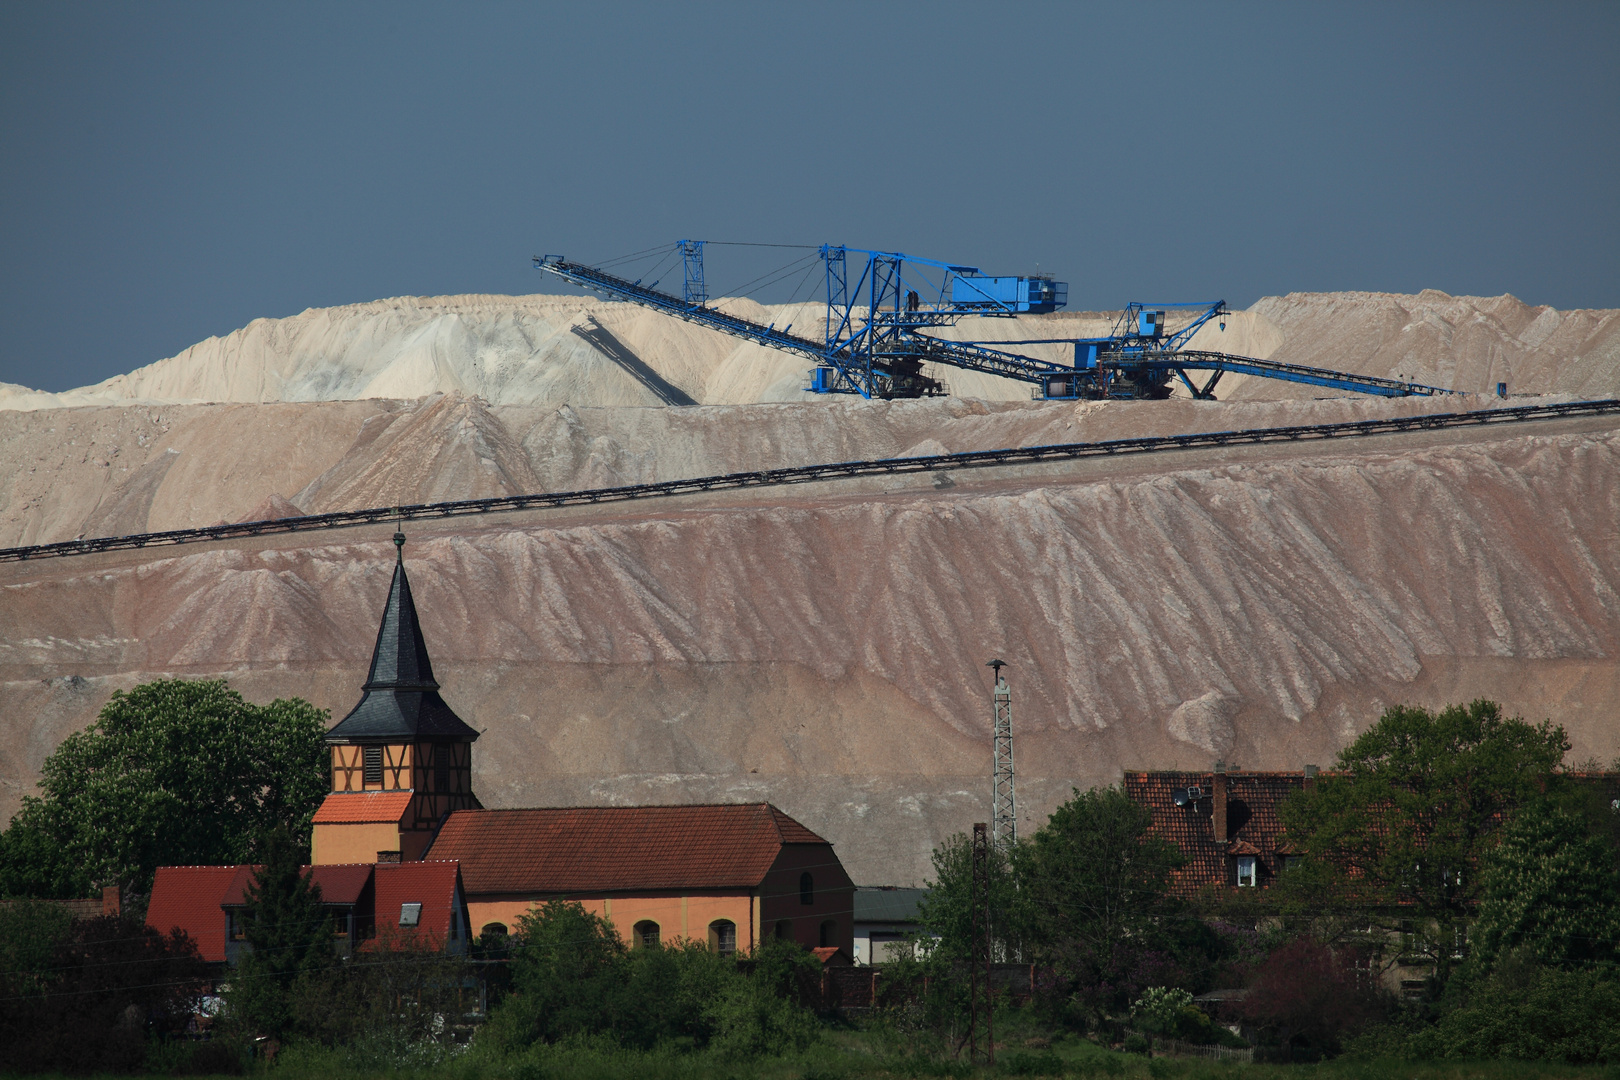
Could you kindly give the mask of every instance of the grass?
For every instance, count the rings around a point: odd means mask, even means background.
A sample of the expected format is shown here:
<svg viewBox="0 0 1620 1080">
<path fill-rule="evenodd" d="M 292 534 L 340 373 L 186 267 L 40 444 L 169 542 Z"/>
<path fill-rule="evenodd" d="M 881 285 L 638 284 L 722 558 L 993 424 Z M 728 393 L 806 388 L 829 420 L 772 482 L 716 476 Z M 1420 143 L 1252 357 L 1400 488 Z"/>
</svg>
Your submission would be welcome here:
<svg viewBox="0 0 1620 1080">
<path fill-rule="evenodd" d="M 472 1048 L 451 1056 L 432 1051 L 405 1063 L 382 1051 L 361 1047 L 333 1050 L 312 1046 L 288 1046 L 274 1065 L 255 1062 L 246 1075 L 264 1080 L 738 1080 L 915 1080 L 932 1076 L 976 1080 L 1005 1076 L 1109 1078 L 1124 1080 L 1564 1080 L 1620 1080 L 1620 1066 L 1580 1066 L 1518 1061 L 1463 1062 L 1337 1061 L 1295 1065 L 1222 1063 L 1193 1059 L 1149 1058 L 1112 1051 L 1071 1035 L 1039 1047 L 999 1046 L 995 1068 L 944 1058 L 911 1055 L 891 1031 L 845 1027 L 828 1030 L 826 1037 L 801 1055 L 736 1062 L 701 1052 L 629 1051 L 605 1045 L 539 1046 L 524 1054 L 497 1059 Z"/>
</svg>

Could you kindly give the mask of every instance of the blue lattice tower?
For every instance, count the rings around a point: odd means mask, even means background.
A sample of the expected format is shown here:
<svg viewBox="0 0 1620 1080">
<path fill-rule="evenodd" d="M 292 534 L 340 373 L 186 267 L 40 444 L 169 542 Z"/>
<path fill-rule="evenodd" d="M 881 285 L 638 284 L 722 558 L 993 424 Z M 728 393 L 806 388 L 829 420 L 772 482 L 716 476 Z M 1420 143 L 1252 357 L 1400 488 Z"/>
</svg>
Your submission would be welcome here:
<svg viewBox="0 0 1620 1080">
<path fill-rule="evenodd" d="M 1000 671 L 1007 664 L 998 658 L 986 663 L 995 670 L 995 684 L 993 692 L 993 729 L 992 832 L 994 846 L 1004 854 L 1009 853 L 1016 841 L 1016 806 L 1010 687 Z"/>
<path fill-rule="evenodd" d="M 683 298 L 686 303 L 701 305 L 705 304 L 708 298 L 704 274 L 703 251 L 705 241 L 697 240 L 682 240 L 677 243 L 682 253 L 684 269 L 684 281 Z"/>
</svg>

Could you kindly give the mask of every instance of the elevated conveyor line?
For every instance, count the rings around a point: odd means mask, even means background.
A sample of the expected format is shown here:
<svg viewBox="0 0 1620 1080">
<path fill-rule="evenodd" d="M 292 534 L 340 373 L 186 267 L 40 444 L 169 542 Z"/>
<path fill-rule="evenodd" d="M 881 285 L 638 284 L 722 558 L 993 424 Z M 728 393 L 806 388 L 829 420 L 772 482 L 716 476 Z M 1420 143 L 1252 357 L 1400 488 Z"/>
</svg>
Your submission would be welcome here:
<svg viewBox="0 0 1620 1080">
<path fill-rule="evenodd" d="M 1184 350 L 1159 354 L 1150 354 L 1140 359 L 1106 361 L 1106 365 L 1127 372 L 1137 368 L 1155 367 L 1173 371 L 1192 370 L 1213 371 L 1216 375 L 1201 389 L 1182 376 L 1184 383 L 1195 397 L 1210 398 L 1215 383 L 1223 373 L 1254 375 L 1272 379 L 1358 392 L 1376 396 L 1428 396 L 1457 393 L 1451 390 L 1416 383 L 1207 351 Z"/>
<path fill-rule="evenodd" d="M 752 342 L 801 354 L 820 364 L 851 362 L 845 351 L 827 348 L 823 344 L 665 293 L 603 271 L 555 257 L 536 257 L 535 266 L 571 283 L 647 307 Z M 883 354 L 891 359 L 906 358 L 921 362 L 934 362 L 970 370 L 976 370 L 1026 382 L 1040 382 L 1044 377 L 1072 370 L 1065 366 L 1033 360 L 973 343 L 958 343 L 910 332 L 902 345 Z"/>
<path fill-rule="evenodd" d="M 818 362 L 823 361 L 825 350 L 821 343 L 725 313 L 596 269 L 552 256 L 534 258 L 535 267 L 576 285 L 655 309 L 679 318 L 764 345 L 799 353 Z"/>
<path fill-rule="evenodd" d="M 120 550 L 208 542 L 409 520 L 432 520 L 491 513 L 600 504 L 719 491 L 831 481 L 847 478 L 1142 454 L 1203 447 L 1337 439 L 1349 437 L 1620 413 L 1620 399 L 1602 400 L 1315 425 L 1281 427 L 965 452 L 953 454 L 847 462 L 718 475 L 628 486 L 365 509 L 299 517 L 0 549 L 0 563 Z"/>
</svg>

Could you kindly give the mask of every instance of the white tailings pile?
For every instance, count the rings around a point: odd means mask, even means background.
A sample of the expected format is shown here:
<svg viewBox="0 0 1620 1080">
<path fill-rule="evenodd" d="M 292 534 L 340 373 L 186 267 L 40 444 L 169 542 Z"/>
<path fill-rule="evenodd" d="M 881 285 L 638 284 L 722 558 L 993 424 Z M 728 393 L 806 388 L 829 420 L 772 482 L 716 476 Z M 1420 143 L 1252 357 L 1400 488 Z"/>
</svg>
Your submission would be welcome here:
<svg viewBox="0 0 1620 1080">
<path fill-rule="evenodd" d="M 0 383 L 0 409 L 206 402 L 287 402 L 420 398 L 436 392 L 475 396 L 495 405 L 603 407 L 663 405 L 669 400 L 634 369 L 638 363 L 675 391 L 705 405 L 825 400 L 806 394 L 808 359 L 747 343 L 634 305 L 555 295 L 401 298 L 304 312 L 288 319 L 258 319 L 242 329 L 102 383 L 55 395 Z M 1472 392 L 1488 392 L 1502 381 L 1515 393 L 1613 394 L 1620 384 L 1620 313 L 1530 307 L 1509 296 L 1486 299 L 1450 296 L 1430 290 L 1416 296 L 1371 293 L 1301 294 L 1267 298 L 1199 332 L 1192 347 L 1382 376 L 1399 376 Z M 1113 319 L 1088 312 L 1011 319 L 974 319 L 940 332 L 948 337 L 995 341 L 1107 334 Z M 815 303 L 766 308 L 744 298 L 716 302 L 728 312 L 819 338 L 825 309 Z M 1008 401 L 1029 399 L 1031 386 L 953 368 L 934 371 L 958 397 Z M 1223 399 L 1324 397 L 1326 390 L 1256 379 L 1228 378 L 1217 392 Z M 1025 352 L 1058 360 L 1070 354 L 1064 345 L 1026 348 Z M 618 358 L 598 345 L 604 333 L 618 344 Z"/>
</svg>

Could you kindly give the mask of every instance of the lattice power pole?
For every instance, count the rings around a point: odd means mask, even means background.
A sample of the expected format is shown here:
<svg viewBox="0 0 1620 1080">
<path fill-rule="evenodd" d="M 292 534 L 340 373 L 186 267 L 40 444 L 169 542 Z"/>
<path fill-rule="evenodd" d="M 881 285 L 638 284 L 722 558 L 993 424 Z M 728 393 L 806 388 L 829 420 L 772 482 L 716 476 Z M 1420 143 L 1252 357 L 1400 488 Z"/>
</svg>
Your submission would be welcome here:
<svg viewBox="0 0 1620 1080">
<path fill-rule="evenodd" d="M 986 663 L 995 670 L 995 683 L 993 695 L 993 742 L 992 813 L 993 844 L 1004 855 L 1008 854 L 1016 841 L 1016 807 L 1010 689 L 1000 670 L 1007 664 L 1002 659 L 992 659 Z"/>
</svg>

